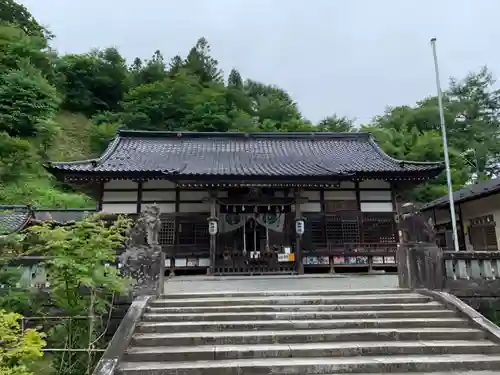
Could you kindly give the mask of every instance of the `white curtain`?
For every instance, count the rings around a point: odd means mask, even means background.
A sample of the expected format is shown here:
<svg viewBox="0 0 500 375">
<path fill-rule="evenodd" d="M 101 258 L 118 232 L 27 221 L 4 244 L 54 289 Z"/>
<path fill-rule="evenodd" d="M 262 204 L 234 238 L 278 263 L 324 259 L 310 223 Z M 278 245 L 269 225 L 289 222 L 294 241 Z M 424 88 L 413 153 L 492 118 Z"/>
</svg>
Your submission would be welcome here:
<svg viewBox="0 0 500 375">
<path fill-rule="evenodd" d="M 275 213 L 270 213 L 266 214 L 257 214 L 255 218 L 256 222 L 270 230 L 277 232 L 283 232 L 284 228 L 285 215 L 281 213 L 273 214 Z"/>
<path fill-rule="evenodd" d="M 277 232 L 283 232 L 284 228 L 285 215 L 280 213 L 276 214 L 272 213 L 266 214 L 258 214 L 251 213 L 247 214 L 220 214 L 220 218 L 219 222 L 220 226 L 220 232 L 223 233 L 231 232 L 239 228 L 244 226 L 247 221 L 253 218 L 258 224 L 263 226 L 270 230 Z"/>
<path fill-rule="evenodd" d="M 219 221 L 220 226 L 219 230 L 221 233 L 225 233 L 233 231 L 241 227 L 243 227 L 248 220 L 253 217 L 253 214 L 220 214 Z"/>
</svg>

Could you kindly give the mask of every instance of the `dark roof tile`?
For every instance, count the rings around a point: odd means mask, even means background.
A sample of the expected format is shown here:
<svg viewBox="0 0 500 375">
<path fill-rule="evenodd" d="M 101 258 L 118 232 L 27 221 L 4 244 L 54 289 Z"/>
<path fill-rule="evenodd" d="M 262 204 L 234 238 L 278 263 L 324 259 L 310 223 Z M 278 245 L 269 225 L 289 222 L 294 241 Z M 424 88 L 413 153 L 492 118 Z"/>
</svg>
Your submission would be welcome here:
<svg viewBox="0 0 500 375">
<path fill-rule="evenodd" d="M 436 176 L 442 169 L 442 163 L 404 162 L 391 158 L 380 149 L 367 133 L 186 133 L 121 131 L 102 156 L 98 159 L 74 162 L 51 163 L 48 170 L 81 173 L 119 173 L 142 172 L 173 174 L 188 176 L 201 176 L 206 175 L 291 177 L 310 176 L 329 176 L 364 173 L 396 173 L 433 172 Z"/>
<path fill-rule="evenodd" d="M 89 214 L 96 212 L 96 209 L 82 209 L 56 210 L 45 209 L 41 210 L 35 210 L 34 214 L 36 219 L 42 221 L 54 221 L 58 223 L 66 223 L 80 220 Z"/>
<path fill-rule="evenodd" d="M 483 196 L 492 194 L 500 192 L 500 178 L 497 178 L 489 180 L 480 182 L 476 184 L 472 184 L 468 185 L 457 191 L 453 193 L 453 199 L 455 203 L 458 203 L 476 199 L 478 199 Z M 424 205 L 421 209 L 421 211 L 429 210 L 430 209 L 445 206 L 449 204 L 448 194 L 439 198 Z"/>
<path fill-rule="evenodd" d="M 5 235 L 19 231 L 23 229 L 28 222 L 32 219 L 33 215 L 32 211 L 26 206 L 0 206 L 0 235 Z"/>
</svg>

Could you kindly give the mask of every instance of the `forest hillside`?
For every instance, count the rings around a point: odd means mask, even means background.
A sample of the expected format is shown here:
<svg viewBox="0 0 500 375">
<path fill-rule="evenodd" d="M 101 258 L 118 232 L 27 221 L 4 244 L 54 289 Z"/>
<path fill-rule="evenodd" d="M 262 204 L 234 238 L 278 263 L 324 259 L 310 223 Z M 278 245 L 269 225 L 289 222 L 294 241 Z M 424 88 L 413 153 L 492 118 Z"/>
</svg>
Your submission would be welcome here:
<svg viewBox="0 0 500 375">
<path fill-rule="evenodd" d="M 157 130 L 220 131 L 296 131 L 367 131 L 372 133 L 383 149 L 396 158 L 420 161 L 443 161 L 437 102 L 435 97 L 422 98 L 419 102 L 387 109 L 367 124 L 358 124 L 336 112 L 335 103 L 321 122 L 315 123 L 307 120 L 300 111 L 298 105 L 286 91 L 269 83 L 259 82 L 234 69 L 229 72 L 222 72 L 207 40 L 201 37 L 180 56 L 164 56 L 161 51 L 153 51 L 149 58 L 138 57 L 133 61 L 126 61 L 117 49 L 105 46 L 87 53 L 61 55 L 51 47 L 52 34 L 38 23 L 29 10 L 12 0 L 0 0 L 0 204 L 27 204 L 47 208 L 73 208 L 94 206 L 91 199 L 54 180 L 42 167 L 45 161 L 74 160 L 99 155 L 119 128 Z M 496 175 L 500 156 L 499 128 L 500 96 L 491 73 L 486 67 L 459 79 L 450 79 L 444 100 L 451 152 L 453 183 L 457 188 L 475 179 L 486 179 Z M 418 202 L 428 201 L 446 193 L 446 180 L 443 174 L 437 180 L 419 187 L 413 191 L 411 198 Z"/>
</svg>

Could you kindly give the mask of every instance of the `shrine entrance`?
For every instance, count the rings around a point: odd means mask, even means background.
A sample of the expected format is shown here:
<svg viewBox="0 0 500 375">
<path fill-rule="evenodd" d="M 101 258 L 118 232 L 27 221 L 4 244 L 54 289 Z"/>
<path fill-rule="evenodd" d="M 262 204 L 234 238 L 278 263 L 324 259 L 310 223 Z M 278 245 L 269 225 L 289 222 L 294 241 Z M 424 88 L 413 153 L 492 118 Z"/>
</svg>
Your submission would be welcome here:
<svg viewBox="0 0 500 375">
<path fill-rule="evenodd" d="M 273 197 L 270 193 L 266 194 L 261 190 L 257 191 L 241 190 L 236 192 L 226 200 L 220 200 L 218 204 L 219 232 L 217 238 L 215 269 L 215 274 L 275 274 L 280 273 L 290 274 L 296 271 L 295 263 L 293 225 L 291 206 L 293 199 Z"/>
</svg>

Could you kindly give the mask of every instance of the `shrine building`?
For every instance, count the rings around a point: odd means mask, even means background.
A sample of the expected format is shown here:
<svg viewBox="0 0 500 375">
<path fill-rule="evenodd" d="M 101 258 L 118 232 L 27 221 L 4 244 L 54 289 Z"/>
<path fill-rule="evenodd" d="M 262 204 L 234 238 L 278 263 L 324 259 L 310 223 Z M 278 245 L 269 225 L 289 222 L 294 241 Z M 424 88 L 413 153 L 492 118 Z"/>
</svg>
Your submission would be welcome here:
<svg viewBox="0 0 500 375">
<path fill-rule="evenodd" d="M 154 132 L 121 130 L 100 158 L 80 161 L 50 163 L 45 167 L 58 179 L 94 196 L 98 201 L 98 210 L 112 214 L 139 215 L 147 205 L 156 204 L 161 212 L 162 224 L 160 243 L 167 256 L 167 265 L 172 271 L 189 270 L 206 270 L 211 274 L 301 273 L 313 269 L 327 268 L 332 271 L 354 267 L 371 269 L 395 267 L 395 257 L 398 246 L 398 232 L 396 224 L 396 197 L 397 193 L 433 178 L 443 171 L 442 163 L 402 161 L 386 155 L 368 133 L 230 133 Z"/>
</svg>

